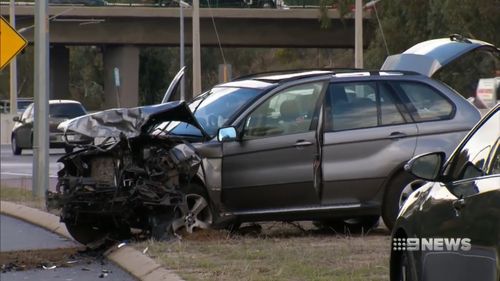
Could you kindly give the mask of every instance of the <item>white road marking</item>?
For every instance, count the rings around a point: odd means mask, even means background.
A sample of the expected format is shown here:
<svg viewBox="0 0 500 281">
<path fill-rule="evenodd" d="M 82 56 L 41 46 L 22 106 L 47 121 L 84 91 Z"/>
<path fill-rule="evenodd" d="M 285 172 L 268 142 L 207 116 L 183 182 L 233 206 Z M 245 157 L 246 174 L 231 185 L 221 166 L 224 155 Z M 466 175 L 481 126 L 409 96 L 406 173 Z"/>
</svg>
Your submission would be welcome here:
<svg viewBox="0 0 500 281">
<path fill-rule="evenodd" d="M 33 175 L 30 173 L 23 173 L 7 172 L 1 172 L 2 175 L 20 176 L 27 176 L 31 177 Z M 57 176 L 55 175 L 49 175 L 50 178 L 57 178 Z"/>
</svg>

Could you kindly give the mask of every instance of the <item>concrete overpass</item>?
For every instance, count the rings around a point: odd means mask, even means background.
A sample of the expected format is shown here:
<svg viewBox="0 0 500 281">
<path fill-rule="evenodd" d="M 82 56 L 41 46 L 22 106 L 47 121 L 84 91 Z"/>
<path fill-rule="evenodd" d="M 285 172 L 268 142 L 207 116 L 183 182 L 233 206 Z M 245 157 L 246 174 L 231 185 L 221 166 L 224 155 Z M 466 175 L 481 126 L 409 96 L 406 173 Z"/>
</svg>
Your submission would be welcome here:
<svg viewBox="0 0 500 281">
<path fill-rule="evenodd" d="M 59 15 L 50 21 L 51 63 L 51 76 L 57 83 L 51 83 L 53 98 L 64 97 L 68 91 L 69 55 L 66 45 L 102 45 L 104 53 L 106 106 L 111 107 L 116 105 L 112 71 L 115 66 L 120 68 L 123 82 L 121 96 L 122 106 L 135 106 L 138 102 L 139 47 L 144 46 L 179 46 L 179 8 L 105 6 L 101 7 L 63 6 L 49 6 L 50 16 Z M 354 21 L 352 17 L 341 18 L 336 10 L 329 10 L 329 16 L 333 21 L 330 29 L 321 29 L 319 21 L 320 14 L 318 9 L 294 9 L 290 10 L 274 9 L 201 9 L 200 10 L 200 30 L 202 46 L 216 46 L 218 42 L 212 21 L 213 16 L 222 46 L 227 47 L 247 47 L 354 48 Z M 16 6 L 16 26 L 18 30 L 33 25 L 34 13 L 34 6 Z M 186 8 L 185 13 L 185 36 L 187 45 L 191 45 L 191 8 Z M 23 34 L 29 42 L 33 42 L 33 29 L 27 29 Z M 8 5 L 1 5 L 1 16 L 8 17 Z M 371 37 L 370 30 L 365 30 L 365 47 Z"/>
</svg>

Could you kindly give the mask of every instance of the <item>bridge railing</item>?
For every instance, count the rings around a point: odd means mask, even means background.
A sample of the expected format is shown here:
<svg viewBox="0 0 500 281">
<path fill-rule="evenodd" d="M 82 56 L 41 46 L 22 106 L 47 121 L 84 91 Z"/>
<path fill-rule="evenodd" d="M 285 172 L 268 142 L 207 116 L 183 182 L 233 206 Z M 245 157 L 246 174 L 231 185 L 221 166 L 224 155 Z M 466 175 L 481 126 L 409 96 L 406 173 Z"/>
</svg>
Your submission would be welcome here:
<svg viewBox="0 0 500 281">
<path fill-rule="evenodd" d="M 311 8 L 319 8 L 320 4 L 320 0 L 200 0 L 200 7 L 205 8 L 209 7 L 216 8 L 267 8 L 288 9 Z M 187 6 L 192 4 L 192 0 L 49 0 L 49 5 L 66 6 L 115 6 L 148 7 L 179 7 L 179 1 Z M 23 0 L 21 1 L 15 1 L 17 5 L 34 5 L 34 0 Z M 5 5 L 9 4 L 9 0 L 0 1 L 0 4 Z M 338 8 L 334 5 L 327 7 L 333 9 Z"/>
</svg>

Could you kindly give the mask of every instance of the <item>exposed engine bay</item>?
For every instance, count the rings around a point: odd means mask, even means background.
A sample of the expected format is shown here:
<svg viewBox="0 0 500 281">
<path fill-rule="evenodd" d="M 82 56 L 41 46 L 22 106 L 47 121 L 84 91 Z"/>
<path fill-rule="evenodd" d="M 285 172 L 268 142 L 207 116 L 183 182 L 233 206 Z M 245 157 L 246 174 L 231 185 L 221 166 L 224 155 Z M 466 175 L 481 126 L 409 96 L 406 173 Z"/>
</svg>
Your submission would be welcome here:
<svg viewBox="0 0 500 281">
<path fill-rule="evenodd" d="M 86 116 L 62 125 L 69 129 L 91 137 L 102 137 L 107 135 L 108 139 L 98 145 L 90 145 L 79 151 L 65 155 L 58 160 L 64 166 L 58 173 L 58 181 L 56 191 L 47 193 L 47 207 L 61 209 L 61 221 L 65 223 L 70 234 L 78 241 L 84 244 L 101 244 L 105 239 L 119 240 L 131 237 L 131 229 L 139 230 L 146 235 L 158 239 L 169 238 L 183 223 L 188 231 L 192 231 L 195 220 L 189 220 L 188 197 L 185 191 L 200 168 L 201 159 L 192 145 L 184 140 L 174 137 L 153 135 L 150 131 L 154 124 L 161 123 L 164 119 L 154 119 L 160 114 L 166 115 L 173 110 L 177 113 L 188 110 L 184 103 L 166 104 L 156 112 L 148 112 L 142 108 L 112 110 Z M 117 136 L 109 137 L 111 131 L 107 128 L 119 127 L 124 124 L 129 124 L 129 135 L 121 133 Z M 125 119 L 114 118 L 111 123 L 109 116 L 129 116 L 133 109 L 136 119 Z M 97 134 L 105 131 L 104 135 Z"/>
<path fill-rule="evenodd" d="M 144 230 L 157 239 L 161 239 L 173 233 L 171 226 L 174 218 L 182 216 L 187 204 L 184 193 L 181 189 L 181 185 L 189 185 L 190 180 L 196 173 L 201 162 L 193 147 L 188 143 L 179 144 L 169 140 L 146 140 L 138 138 L 132 140 L 124 139 L 106 148 L 82 150 L 75 154 L 69 154 L 61 158 L 60 162 L 64 164 L 64 168 L 59 171 L 56 192 L 48 195 L 48 205 L 61 208 L 61 218 L 74 238 L 84 244 L 94 242 L 103 238 L 123 239 L 129 236 L 131 228 Z"/>
</svg>

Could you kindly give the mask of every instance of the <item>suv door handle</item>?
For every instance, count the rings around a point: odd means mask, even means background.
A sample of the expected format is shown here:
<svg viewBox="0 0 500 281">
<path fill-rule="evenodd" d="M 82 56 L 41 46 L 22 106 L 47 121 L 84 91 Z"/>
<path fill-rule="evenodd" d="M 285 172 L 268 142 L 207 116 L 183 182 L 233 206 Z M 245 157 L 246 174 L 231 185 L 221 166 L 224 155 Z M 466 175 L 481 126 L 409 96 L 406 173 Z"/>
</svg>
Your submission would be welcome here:
<svg viewBox="0 0 500 281">
<path fill-rule="evenodd" d="M 407 137 L 407 134 L 401 132 L 395 131 L 397 132 L 393 132 L 387 137 L 390 139 L 396 139 L 403 138 Z"/>
<path fill-rule="evenodd" d="M 312 145 L 314 143 L 307 141 L 303 140 L 299 140 L 295 143 L 295 147 L 303 147 Z"/>
</svg>

